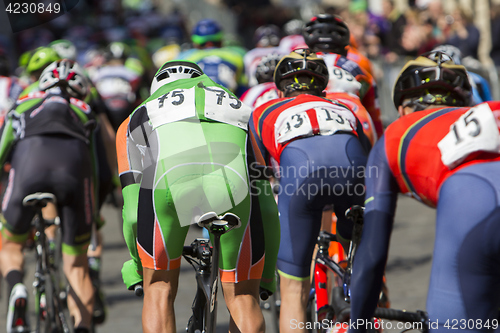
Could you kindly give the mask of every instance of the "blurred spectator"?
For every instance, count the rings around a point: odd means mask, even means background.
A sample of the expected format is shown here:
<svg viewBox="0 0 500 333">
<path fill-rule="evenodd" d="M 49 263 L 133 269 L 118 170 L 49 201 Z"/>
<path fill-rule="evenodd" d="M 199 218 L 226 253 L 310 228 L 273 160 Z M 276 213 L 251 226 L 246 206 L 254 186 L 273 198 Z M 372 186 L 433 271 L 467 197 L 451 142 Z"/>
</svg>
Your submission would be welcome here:
<svg viewBox="0 0 500 333">
<path fill-rule="evenodd" d="M 380 30 L 380 36 L 382 48 L 382 52 L 385 56 L 385 60 L 391 63 L 397 60 L 399 54 L 404 54 L 405 52 L 401 44 L 401 39 L 407 23 L 406 18 L 395 6 L 393 0 L 383 0 L 383 12 L 382 16 L 385 20 Z"/>
<path fill-rule="evenodd" d="M 452 18 L 454 19 L 451 23 L 451 30 L 446 40 L 446 44 L 454 45 L 461 50 L 463 57 L 471 56 L 476 59 L 478 59 L 478 51 L 480 35 L 479 29 L 474 25 L 472 15 L 464 10 L 463 8 L 459 7 L 453 11 Z"/>
<path fill-rule="evenodd" d="M 493 37 L 491 40 L 492 44 L 490 54 L 490 56 L 494 62 L 495 66 L 500 67 L 500 38 L 497 37 L 500 36 L 500 4 L 493 4 L 490 9 L 491 21 L 491 36 Z"/>
<path fill-rule="evenodd" d="M 439 43 L 443 43 L 445 40 L 445 32 L 449 29 L 441 0 L 431 0 L 428 4 L 425 10 L 425 14 L 427 15 L 433 26 L 433 36 Z"/>
</svg>

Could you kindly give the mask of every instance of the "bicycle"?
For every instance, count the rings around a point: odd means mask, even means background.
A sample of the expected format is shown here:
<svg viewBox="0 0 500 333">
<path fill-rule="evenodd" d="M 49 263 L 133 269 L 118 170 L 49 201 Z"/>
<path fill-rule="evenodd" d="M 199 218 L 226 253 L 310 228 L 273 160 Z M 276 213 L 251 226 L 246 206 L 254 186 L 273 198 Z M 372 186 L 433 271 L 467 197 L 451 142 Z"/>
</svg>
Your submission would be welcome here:
<svg viewBox="0 0 500 333">
<path fill-rule="evenodd" d="M 65 303 L 67 295 L 66 290 L 61 287 L 61 274 L 59 270 L 60 248 L 60 239 L 56 236 L 55 245 L 55 252 L 50 249 L 49 241 L 45 234 L 45 229 L 52 225 L 59 225 L 58 219 L 51 221 L 47 221 L 43 218 L 42 209 L 49 203 L 56 204 L 56 198 L 53 194 L 37 192 L 26 196 L 23 200 L 23 206 L 32 208 L 37 212 L 32 223 L 35 229 L 34 244 L 36 258 L 35 273 L 35 278 L 33 284 L 35 291 L 35 307 L 36 325 L 34 333 L 56 332 L 65 333 L 73 333 L 72 327 L 69 323 L 70 316 Z"/>
<path fill-rule="evenodd" d="M 185 259 L 194 269 L 196 278 L 197 288 L 194 300 L 192 306 L 192 315 L 187 323 L 186 330 L 187 333 L 215 333 L 216 329 L 217 307 L 217 294 L 219 282 L 219 267 L 220 237 L 231 230 L 241 226 L 241 221 L 239 217 L 231 213 L 227 213 L 222 216 L 218 216 L 215 212 L 210 212 L 202 215 L 197 222 L 198 226 L 207 229 L 214 237 L 213 245 L 211 247 L 208 238 L 197 238 L 188 246 L 184 246 L 182 254 Z M 137 296 L 143 296 L 142 282 L 133 287 L 134 291 Z"/>
<path fill-rule="evenodd" d="M 360 242 L 363 225 L 363 215 L 364 207 L 355 205 L 346 211 L 346 216 L 351 219 L 354 223 L 352 240 L 345 260 L 337 262 L 331 258 L 328 251 L 331 242 L 338 242 L 336 235 L 325 231 L 321 231 L 317 239 L 318 250 L 314 259 L 314 273 L 312 286 L 307 307 L 308 311 L 308 321 L 312 323 L 312 332 L 322 333 L 330 331 L 333 323 L 341 323 L 349 320 L 350 314 L 350 280 L 352 272 L 352 267 L 357 246 Z M 380 319 L 396 320 L 397 321 L 419 323 L 423 332 L 428 332 L 428 318 L 426 312 L 419 310 L 415 312 L 410 312 L 394 309 L 377 307 L 373 317 Z M 328 292 L 328 271 L 332 272 L 334 277 L 332 283 L 331 293 Z M 380 326 L 375 321 L 374 326 L 376 331 L 380 331 Z M 324 325 L 324 323 L 330 323 L 330 325 Z"/>
</svg>

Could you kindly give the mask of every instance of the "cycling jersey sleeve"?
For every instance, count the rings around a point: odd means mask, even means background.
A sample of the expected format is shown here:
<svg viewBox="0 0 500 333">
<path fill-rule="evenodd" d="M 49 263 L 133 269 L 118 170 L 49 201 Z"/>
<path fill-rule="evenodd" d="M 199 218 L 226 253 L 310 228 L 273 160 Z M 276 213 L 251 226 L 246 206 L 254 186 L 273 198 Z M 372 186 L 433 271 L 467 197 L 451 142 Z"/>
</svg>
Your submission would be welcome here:
<svg viewBox="0 0 500 333">
<path fill-rule="evenodd" d="M 264 166 L 268 165 L 269 158 L 268 153 L 264 145 L 259 137 L 257 132 L 255 128 L 255 125 L 253 121 L 253 116 L 251 116 L 248 124 L 250 135 L 252 145 L 255 156 L 258 163 Z"/>
<path fill-rule="evenodd" d="M 364 227 L 360 244 L 357 250 L 353 268 L 353 273 L 351 287 L 351 319 L 353 323 L 361 319 L 366 323 L 373 315 L 378 299 L 381 288 L 385 265 L 387 260 L 389 244 L 397 201 L 398 187 L 389 167 L 385 151 L 385 140 L 383 136 L 375 145 L 370 154 L 365 172 L 366 193 Z M 367 328 L 362 325 L 358 325 L 349 332 L 365 332 Z"/>
<path fill-rule="evenodd" d="M 137 249 L 136 239 L 137 235 L 137 218 L 139 190 L 142 171 L 140 159 L 140 152 L 129 136 L 129 118 L 119 127 L 116 138 L 116 144 L 118 163 L 119 174 L 121 183 L 124 203 L 122 212 L 123 220 L 123 228 L 124 238 L 137 270 L 142 270 L 140 260 Z"/>
</svg>

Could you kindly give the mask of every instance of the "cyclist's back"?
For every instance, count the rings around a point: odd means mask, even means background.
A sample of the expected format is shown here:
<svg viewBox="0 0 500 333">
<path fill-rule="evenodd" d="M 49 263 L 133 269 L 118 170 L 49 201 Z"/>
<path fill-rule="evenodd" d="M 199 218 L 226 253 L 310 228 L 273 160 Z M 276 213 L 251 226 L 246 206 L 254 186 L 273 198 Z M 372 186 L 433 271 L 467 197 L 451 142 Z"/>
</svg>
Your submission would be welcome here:
<svg viewBox="0 0 500 333">
<path fill-rule="evenodd" d="M 235 320 L 232 325 L 237 325 L 241 331 L 259 331 L 263 329 L 264 321 L 258 305 L 258 288 L 263 266 L 264 244 L 255 243 L 262 237 L 262 221 L 250 219 L 250 215 L 258 212 L 257 201 L 250 198 L 249 170 L 247 166 L 247 124 L 251 109 L 238 100 L 229 90 L 218 85 L 208 78 L 195 63 L 186 61 L 172 61 L 166 63 L 156 74 L 151 87 L 152 94 L 119 128 L 117 142 L 120 175 L 124 197 L 124 233 L 134 264 L 135 271 L 144 269 L 144 286 L 143 331 L 168 332 L 175 330 L 173 315 L 173 300 L 176 290 L 160 295 L 152 280 L 159 278 L 176 286 L 184 241 L 191 223 L 202 214 L 213 211 L 219 214 L 229 211 L 239 216 L 243 225 L 221 238 L 221 279 L 225 292 L 226 303 Z M 245 296 L 235 295 L 235 282 L 248 292 Z M 252 315 L 244 318 L 237 313 L 249 309 Z M 155 309 L 166 307 L 166 313 L 157 313 Z M 137 224 L 137 246 L 134 229 Z M 246 304 L 237 306 L 235 301 Z"/>
<path fill-rule="evenodd" d="M 498 317 L 499 277 L 497 259 L 500 254 L 500 239 L 497 232 L 500 215 L 500 182 L 496 172 L 500 165 L 499 132 L 498 118 L 500 114 L 500 102 L 486 102 L 470 108 L 471 88 L 465 67 L 453 63 L 448 55 L 439 51 L 427 58 L 423 56 L 409 62 L 402 69 L 394 89 L 394 103 L 401 117 L 389 126 L 382 137 L 373 148 L 368 159 L 366 179 L 366 207 L 363 237 L 357 251 L 353 271 L 351 298 L 351 320 L 365 323 L 373 314 L 387 257 L 390 235 L 393 225 L 398 193 L 409 195 L 429 206 L 436 208 L 436 236 L 430 282 L 426 307 L 430 317 L 431 331 L 442 332 L 453 326 L 452 321 L 482 323 L 495 321 Z M 479 331 L 479 326 L 468 326 L 469 331 Z M 365 331 L 365 325 L 359 325 L 355 331 Z"/>
<path fill-rule="evenodd" d="M 358 172 L 365 164 L 369 144 L 354 113 L 340 104 L 322 97 L 322 93 L 328 82 L 328 70 L 323 60 L 306 49 L 296 51 L 284 57 L 276 67 L 274 80 L 283 97 L 268 102 L 255 109 L 250 120 L 250 126 L 257 150 L 261 153 L 263 162 L 275 168 L 275 176 L 280 180 L 280 190 L 278 196 L 278 208 L 280 213 L 281 235 L 281 244 L 278 256 L 278 270 L 280 274 L 281 298 L 280 330 L 284 332 L 291 330 L 290 320 L 305 321 L 305 305 L 299 295 L 307 295 L 309 288 L 310 264 L 315 244 L 321 225 L 321 218 L 324 206 L 334 203 L 335 211 L 339 217 L 336 233 L 345 239 L 350 239 L 352 226 L 344 216 L 345 210 L 354 204 L 362 204 L 363 181 Z"/>
</svg>

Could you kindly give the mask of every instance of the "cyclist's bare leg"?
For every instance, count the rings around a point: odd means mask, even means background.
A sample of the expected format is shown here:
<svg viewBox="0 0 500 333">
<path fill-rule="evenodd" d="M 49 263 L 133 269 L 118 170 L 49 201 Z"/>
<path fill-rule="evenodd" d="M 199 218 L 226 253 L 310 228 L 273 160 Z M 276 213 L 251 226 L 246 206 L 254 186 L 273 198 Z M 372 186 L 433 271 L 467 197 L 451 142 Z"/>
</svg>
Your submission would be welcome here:
<svg viewBox="0 0 500 333">
<path fill-rule="evenodd" d="M 144 268 L 143 273 L 143 279 L 144 295 L 142 317 L 142 325 L 144 333 L 175 333 L 176 331 L 174 304 L 178 286 L 178 280 L 180 268 L 167 271 L 161 270 L 156 271 L 152 269 Z"/>
<path fill-rule="evenodd" d="M 71 287 L 70 290 L 68 300 L 68 308 L 72 317 L 74 318 L 75 327 L 90 328 L 91 324 L 91 319 L 93 307 L 93 288 L 88 271 L 87 254 L 73 255 L 63 253 L 63 260 L 64 272 Z"/>
<path fill-rule="evenodd" d="M 226 282 L 222 284 L 226 304 L 231 315 L 231 319 L 230 323 L 229 332 L 233 333 L 238 332 L 265 332 L 265 323 L 259 303 L 259 290 L 260 280 L 247 280 L 235 284 Z"/>
<path fill-rule="evenodd" d="M 11 271 L 16 270 L 21 272 L 23 271 L 24 257 L 22 250 L 24 245 L 25 244 L 14 242 L 3 238 L 3 243 L 2 248 L 0 252 L 0 270 L 2 275 L 5 276 Z"/>
<path fill-rule="evenodd" d="M 306 310 L 310 287 L 310 283 L 309 279 L 301 281 L 289 278 L 281 274 L 280 275 L 280 291 L 281 299 L 280 322 L 280 332 L 283 333 L 291 332 L 295 333 L 306 332 L 305 328 L 300 330 L 295 324 L 301 324 L 306 322 Z"/>
<path fill-rule="evenodd" d="M 44 219 L 47 220 L 51 220 L 55 219 L 58 215 L 57 209 L 55 205 L 52 203 L 48 203 L 46 207 L 42 208 L 42 214 Z M 55 234 L 56 226 L 50 226 L 46 228 L 45 233 L 48 239 L 50 240 L 54 240 L 55 238 Z"/>
</svg>

